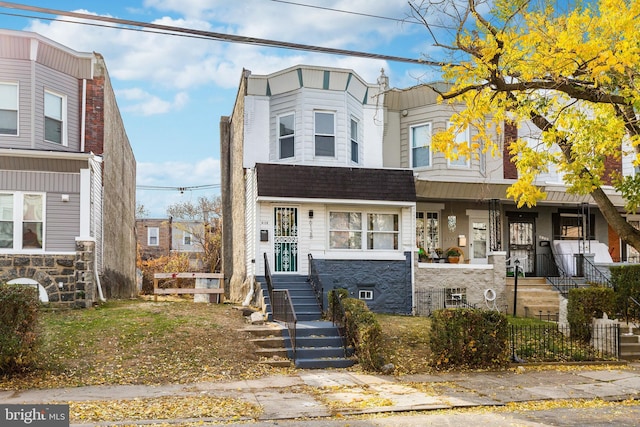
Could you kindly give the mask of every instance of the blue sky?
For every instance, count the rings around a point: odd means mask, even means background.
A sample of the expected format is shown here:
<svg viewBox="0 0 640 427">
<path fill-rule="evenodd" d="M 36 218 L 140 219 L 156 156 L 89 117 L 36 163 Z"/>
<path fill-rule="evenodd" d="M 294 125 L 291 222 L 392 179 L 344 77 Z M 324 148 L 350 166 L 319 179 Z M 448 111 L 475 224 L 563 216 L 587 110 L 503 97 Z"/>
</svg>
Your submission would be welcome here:
<svg viewBox="0 0 640 427">
<path fill-rule="evenodd" d="M 402 88 L 433 79 L 432 69 L 417 65 L 229 43 L 37 19 L 56 17 L 0 7 L 0 28 L 33 31 L 78 51 L 101 53 L 105 58 L 129 139 L 137 161 L 137 185 L 185 187 L 219 184 L 219 123 L 221 116 L 231 114 L 243 67 L 255 74 L 267 74 L 298 64 L 321 65 L 350 68 L 370 82 L 375 82 L 383 67 L 392 87 Z M 432 48 L 426 30 L 420 25 L 358 15 L 364 14 L 404 19 L 411 13 L 406 0 L 298 0 L 294 2 L 359 13 L 341 13 L 271 0 L 209 0 L 51 1 L 31 0 L 20 4 L 101 15 L 124 19 L 274 40 L 413 58 L 420 58 Z M 137 190 L 137 201 L 146 207 L 150 217 L 165 217 L 168 204 L 220 194 L 217 187 L 212 190 L 164 191 Z"/>
</svg>

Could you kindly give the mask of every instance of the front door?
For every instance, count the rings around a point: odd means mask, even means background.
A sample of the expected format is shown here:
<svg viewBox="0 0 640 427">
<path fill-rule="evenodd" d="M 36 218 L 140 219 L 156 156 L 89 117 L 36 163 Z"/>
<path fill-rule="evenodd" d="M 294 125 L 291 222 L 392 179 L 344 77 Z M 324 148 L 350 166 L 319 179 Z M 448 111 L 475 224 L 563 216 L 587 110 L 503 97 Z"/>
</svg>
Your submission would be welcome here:
<svg viewBox="0 0 640 427">
<path fill-rule="evenodd" d="M 274 256 L 275 272 L 298 272 L 298 228 L 297 224 L 298 214 L 298 209 L 294 207 L 274 207 Z"/>
<path fill-rule="evenodd" d="M 520 267 L 526 275 L 533 275 L 535 271 L 535 225 L 534 218 L 519 217 L 519 218 L 509 218 L 509 257 L 513 259 L 517 258 L 520 262 Z"/>
</svg>

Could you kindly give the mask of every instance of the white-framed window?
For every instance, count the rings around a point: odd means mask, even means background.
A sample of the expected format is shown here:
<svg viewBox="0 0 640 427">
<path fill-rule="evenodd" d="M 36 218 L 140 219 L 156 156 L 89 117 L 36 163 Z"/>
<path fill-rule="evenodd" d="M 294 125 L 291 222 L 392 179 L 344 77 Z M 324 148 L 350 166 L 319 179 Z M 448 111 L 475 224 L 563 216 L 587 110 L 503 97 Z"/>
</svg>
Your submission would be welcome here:
<svg viewBox="0 0 640 427">
<path fill-rule="evenodd" d="M 49 91 L 45 91 L 44 98 L 44 105 L 45 127 L 44 132 L 46 141 L 67 146 L 66 135 L 66 97 L 62 95 Z"/>
<path fill-rule="evenodd" d="M 291 158 L 295 156 L 295 115 L 294 113 L 283 115 L 278 117 L 278 141 L 279 159 Z"/>
<path fill-rule="evenodd" d="M 358 293 L 358 298 L 361 300 L 373 300 L 373 294 L 374 296 L 373 290 L 365 289 L 360 289 Z"/>
<path fill-rule="evenodd" d="M 331 112 L 326 112 L 316 111 L 314 114 L 314 132 L 315 152 L 315 156 L 328 157 L 335 157 L 335 114 Z"/>
<path fill-rule="evenodd" d="M 45 194 L 37 193 L 13 192 L 15 193 L 0 193 L 0 249 L 24 250 L 42 249 L 44 245 L 45 215 L 44 209 L 45 205 Z"/>
<path fill-rule="evenodd" d="M 470 159 L 463 155 L 455 159 L 448 159 L 448 167 L 463 168 L 468 168 L 470 165 Z M 463 130 L 455 134 L 454 142 L 459 145 L 464 144 L 470 145 L 469 131 L 468 127 Z M 447 128 L 449 129 L 455 125 L 451 122 L 447 122 Z M 454 148 L 454 152 L 458 152 L 457 148 Z"/>
<path fill-rule="evenodd" d="M 159 228 L 157 227 L 148 227 L 147 230 L 147 245 L 150 246 L 158 246 L 159 244 Z"/>
<path fill-rule="evenodd" d="M 362 213 L 358 212 L 330 212 L 329 217 L 329 245 L 330 249 L 362 249 Z"/>
<path fill-rule="evenodd" d="M 356 164 L 359 163 L 359 153 L 358 130 L 358 121 L 352 118 L 350 122 L 351 123 L 350 130 L 351 152 L 351 161 Z"/>
<path fill-rule="evenodd" d="M 186 231 L 185 231 L 183 235 L 183 245 L 189 246 L 192 245 L 192 235 L 190 232 Z"/>
<path fill-rule="evenodd" d="M 367 249 L 392 250 L 397 250 L 399 242 L 399 216 L 396 214 L 387 214 L 369 213 L 368 216 L 367 239 Z"/>
<path fill-rule="evenodd" d="M 399 215 L 390 213 L 372 213 L 352 211 L 348 212 L 341 212 L 335 211 L 329 213 L 329 249 L 335 249 L 362 250 L 363 248 L 367 250 L 397 250 L 399 246 Z"/>
<path fill-rule="evenodd" d="M 0 82 L 0 135 L 18 135 L 18 101 L 19 87 L 17 83 Z"/>
<path fill-rule="evenodd" d="M 429 255 L 432 249 L 440 248 L 440 240 L 439 236 L 440 232 L 439 216 L 439 212 L 416 212 L 416 247 L 423 248 Z"/>
<path fill-rule="evenodd" d="M 445 288 L 445 307 L 458 307 L 467 305 L 467 293 L 466 288 Z"/>
<path fill-rule="evenodd" d="M 427 167 L 431 166 L 431 144 L 432 128 L 431 123 L 427 123 L 419 125 L 413 126 L 410 129 L 412 165 L 413 168 Z"/>
</svg>

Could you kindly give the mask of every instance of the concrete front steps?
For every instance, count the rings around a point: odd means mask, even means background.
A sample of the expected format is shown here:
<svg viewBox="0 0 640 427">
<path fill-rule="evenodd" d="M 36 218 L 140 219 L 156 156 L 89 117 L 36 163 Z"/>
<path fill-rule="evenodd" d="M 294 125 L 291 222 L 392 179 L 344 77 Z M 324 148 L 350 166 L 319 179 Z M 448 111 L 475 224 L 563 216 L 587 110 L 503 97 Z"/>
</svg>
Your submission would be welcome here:
<svg viewBox="0 0 640 427">
<path fill-rule="evenodd" d="M 344 368 L 349 367 L 355 364 L 355 360 L 351 357 L 353 352 L 347 349 L 346 352 L 341 339 L 336 327 L 329 321 L 314 320 L 316 321 L 308 321 L 298 322 L 296 330 L 296 350 L 294 363 L 296 367 L 306 369 Z M 287 329 L 284 330 L 285 342 L 288 350 L 289 358 L 294 359 L 293 351 L 289 334 Z"/>
<path fill-rule="evenodd" d="M 314 291 L 305 276 L 285 275 L 272 275 L 272 283 L 275 289 L 288 289 L 297 316 L 296 341 L 296 352 L 294 356 L 288 329 L 285 325 L 281 325 L 284 344 L 287 350 L 286 354 L 294 363 L 296 367 L 307 369 L 341 368 L 352 366 L 355 362 L 345 350 L 342 344 L 342 339 L 333 323 L 322 320 L 322 311 L 317 302 Z M 269 320 L 272 320 L 272 312 L 265 278 L 257 278 L 263 290 L 265 310 Z"/>
<path fill-rule="evenodd" d="M 638 326 L 626 324 L 620 324 L 620 338 L 619 359 L 629 361 L 636 360 L 640 360 L 640 329 Z"/>
<path fill-rule="evenodd" d="M 558 317 L 560 302 L 560 293 L 553 289 L 552 285 L 548 284 L 545 278 L 540 278 L 518 277 L 517 292 L 516 315 L 520 317 L 540 318 L 544 320 L 558 321 Z M 508 299 L 508 313 L 512 314 L 515 285 L 515 278 L 509 277 L 506 282 L 506 287 Z"/>
<path fill-rule="evenodd" d="M 251 342 L 258 347 L 255 353 L 260 359 L 260 363 L 276 367 L 290 367 L 292 364 L 289 358 L 282 331 L 283 327 L 276 323 L 267 323 L 263 325 L 251 325 L 246 327 L 241 331 L 250 333 L 252 335 Z"/>
</svg>

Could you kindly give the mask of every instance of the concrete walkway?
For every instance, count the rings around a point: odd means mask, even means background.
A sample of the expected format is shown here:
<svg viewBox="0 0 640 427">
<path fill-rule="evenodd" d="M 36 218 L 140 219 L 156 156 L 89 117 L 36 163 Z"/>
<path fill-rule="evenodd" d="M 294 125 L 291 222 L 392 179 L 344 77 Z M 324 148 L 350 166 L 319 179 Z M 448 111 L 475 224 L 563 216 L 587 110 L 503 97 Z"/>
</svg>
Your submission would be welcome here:
<svg viewBox="0 0 640 427">
<path fill-rule="evenodd" d="M 211 382 L 180 385 L 146 386 L 100 386 L 43 390 L 11 391 L 0 391 L 0 404 L 23 404 L 62 403 L 93 400 L 125 400 L 172 396 L 211 396 L 237 398 L 260 407 L 262 412 L 258 420 L 246 419 L 247 422 L 329 417 L 338 413 L 344 415 L 389 412 L 420 411 L 485 406 L 501 406 L 511 402 L 520 402 L 565 399 L 600 399 L 613 401 L 640 397 L 640 363 L 632 363 L 595 370 L 587 366 L 541 370 L 531 367 L 499 372 L 448 373 L 424 375 L 412 375 L 400 377 L 359 373 L 343 370 L 301 370 L 292 375 L 267 377 L 262 379 L 230 382 Z M 140 425 L 142 421 L 92 423 L 86 425 Z M 188 420 L 162 420 L 166 423 L 180 423 Z M 199 419 L 204 423 L 224 420 L 214 419 Z"/>
</svg>

